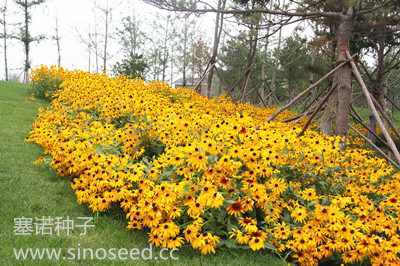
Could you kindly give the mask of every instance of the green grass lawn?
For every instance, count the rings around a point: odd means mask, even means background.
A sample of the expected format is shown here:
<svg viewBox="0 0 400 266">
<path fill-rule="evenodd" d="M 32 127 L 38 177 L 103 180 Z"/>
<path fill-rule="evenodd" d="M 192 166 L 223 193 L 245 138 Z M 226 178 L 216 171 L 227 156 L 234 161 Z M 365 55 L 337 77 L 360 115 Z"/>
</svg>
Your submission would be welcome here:
<svg viewBox="0 0 400 266">
<path fill-rule="evenodd" d="M 126 229 L 127 221 L 123 212 L 115 208 L 109 212 L 98 215 L 91 213 L 88 207 L 77 203 L 74 192 L 71 188 L 69 179 L 60 177 L 46 164 L 33 165 L 34 161 L 43 155 L 43 148 L 31 143 L 24 142 L 41 106 L 45 107 L 50 104 L 45 100 L 27 101 L 26 97 L 30 96 L 29 86 L 23 84 L 0 81 L 0 217 L 0 241 L 1 245 L 0 254 L 0 265 L 141 265 L 145 264 L 180 265 L 283 265 L 282 260 L 267 251 L 235 250 L 217 250 L 217 254 L 204 256 L 198 251 L 187 246 L 180 249 L 172 254 L 179 260 L 165 260 L 155 259 L 160 250 L 153 247 L 153 260 L 131 260 L 128 255 L 126 260 L 111 259 L 97 260 L 83 259 L 83 249 L 91 249 L 98 252 L 100 258 L 103 254 L 103 249 L 108 250 L 112 248 L 130 250 L 134 248 L 141 250 L 149 247 L 147 233 L 143 231 L 134 231 Z M 80 228 L 71 230 L 68 235 L 65 230 L 60 230 L 59 235 L 54 231 L 49 235 L 43 235 L 40 230 L 38 236 L 34 227 L 32 235 L 15 235 L 16 223 L 14 219 L 23 218 L 33 218 L 32 225 L 40 223 L 34 219 L 62 217 L 65 221 L 68 217 L 78 225 L 83 224 L 83 220 L 78 220 L 77 217 L 93 217 L 92 228 L 87 228 L 87 235 L 79 235 L 84 231 Z M 19 250 L 28 248 L 37 249 L 50 248 L 61 249 L 60 260 L 38 259 L 16 260 L 13 249 Z M 69 260 L 74 254 L 76 259 Z M 64 255 L 68 259 L 61 259 Z M 89 250 L 86 254 L 91 255 Z M 146 252 L 147 258 L 150 253 Z"/>
</svg>

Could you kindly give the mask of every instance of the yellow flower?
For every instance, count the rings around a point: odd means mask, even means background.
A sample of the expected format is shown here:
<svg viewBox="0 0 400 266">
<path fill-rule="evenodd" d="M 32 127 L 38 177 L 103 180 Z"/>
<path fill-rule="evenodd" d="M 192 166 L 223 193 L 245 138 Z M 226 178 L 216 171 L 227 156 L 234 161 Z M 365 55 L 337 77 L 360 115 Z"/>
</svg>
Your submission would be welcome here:
<svg viewBox="0 0 400 266">
<path fill-rule="evenodd" d="M 287 187 L 287 185 L 283 179 L 275 177 L 272 177 L 268 183 L 267 181 L 267 187 L 274 193 L 279 195 L 283 193 Z"/>
<path fill-rule="evenodd" d="M 316 205 L 315 210 L 315 218 L 319 220 L 325 221 L 329 220 L 330 215 L 330 211 L 328 206 L 326 206 Z"/>
<path fill-rule="evenodd" d="M 181 247 L 184 242 L 184 239 L 181 237 L 173 237 L 167 240 L 167 247 L 170 249 L 178 248 Z"/>
<path fill-rule="evenodd" d="M 318 196 L 316 195 L 316 191 L 312 188 L 308 188 L 306 189 L 301 192 L 300 193 L 301 197 L 306 200 L 309 201 L 313 202 L 314 201 L 318 200 Z"/>
<path fill-rule="evenodd" d="M 149 234 L 149 241 L 147 242 L 150 242 L 157 247 L 161 247 L 163 244 L 163 240 L 159 235 L 151 233 L 147 233 Z"/>
<path fill-rule="evenodd" d="M 252 249 L 253 251 L 261 249 L 265 247 L 264 240 L 260 238 L 256 237 L 254 237 L 250 240 L 249 245 Z"/>
<path fill-rule="evenodd" d="M 302 206 L 299 206 L 293 210 L 291 214 L 291 215 L 294 219 L 295 222 L 303 223 L 307 218 L 308 217 L 306 209 Z"/>
<path fill-rule="evenodd" d="M 46 161 L 45 157 L 42 156 L 36 160 L 33 164 L 36 164 L 41 163 Z"/>
<path fill-rule="evenodd" d="M 255 220 L 247 217 L 245 218 L 243 218 L 243 217 L 239 219 L 239 225 L 243 227 L 244 227 L 245 231 L 248 232 L 254 232 L 258 231 L 258 229 L 257 224 Z"/>
<path fill-rule="evenodd" d="M 204 211 L 203 207 L 200 202 L 199 203 L 196 199 L 195 201 L 190 201 L 189 205 L 189 209 L 187 211 L 188 215 L 193 218 L 194 217 L 198 215 L 199 213 L 203 213 Z"/>
<path fill-rule="evenodd" d="M 228 214 L 231 215 L 239 216 L 246 211 L 245 210 L 243 207 L 243 206 L 240 201 L 240 199 L 239 197 L 239 201 L 234 203 L 230 204 L 227 209 L 228 210 Z"/>
<path fill-rule="evenodd" d="M 187 162 L 191 165 L 195 167 L 200 170 L 205 169 L 206 169 L 207 165 L 207 157 L 205 153 L 206 152 L 199 152 L 193 155 L 189 158 L 188 158 Z"/>
</svg>

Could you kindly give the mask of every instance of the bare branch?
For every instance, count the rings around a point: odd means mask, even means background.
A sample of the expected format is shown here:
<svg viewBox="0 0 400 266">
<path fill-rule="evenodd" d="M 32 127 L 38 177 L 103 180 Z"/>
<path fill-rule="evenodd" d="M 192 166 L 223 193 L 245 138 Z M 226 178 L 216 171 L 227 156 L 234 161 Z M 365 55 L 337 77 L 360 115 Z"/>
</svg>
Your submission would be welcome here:
<svg viewBox="0 0 400 266">
<path fill-rule="evenodd" d="M 341 12 L 312 11 L 293 11 L 275 10 L 271 10 L 267 8 L 255 8 L 242 10 L 238 9 L 233 9 L 219 10 L 213 7 L 208 6 L 208 8 L 197 8 L 198 1 L 190 1 L 187 5 L 184 0 L 179 2 L 175 1 L 147 0 L 142 0 L 142 2 L 149 4 L 164 10 L 173 11 L 205 14 L 206 13 L 212 13 L 235 14 L 247 14 L 262 13 L 266 14 L 279 15 L 289 17 L 324 17 L 336 20 L 341 20 L 344 16 Z"/>
</svg>

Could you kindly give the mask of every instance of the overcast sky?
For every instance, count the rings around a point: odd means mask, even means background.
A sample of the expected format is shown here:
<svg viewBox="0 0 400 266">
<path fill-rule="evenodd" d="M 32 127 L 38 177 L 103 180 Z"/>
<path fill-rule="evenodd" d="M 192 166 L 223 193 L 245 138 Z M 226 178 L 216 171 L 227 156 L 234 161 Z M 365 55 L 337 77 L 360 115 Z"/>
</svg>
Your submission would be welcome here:
<svg viewBox="0 0 400 266">
<path fill-rule="evenodd" d="M 40 65 L 56 65 L 58 56 L 56 42 L 49 37 L 55 35 L 56 16 L 58 18 L 59 32 L 61 39 L 61 65 L 68 69 L 77 69 L 88 70 L 88 56 L 85 45 L 80 41 L 78 32 L 82 35 L 87 34 L 90 24 L 93 28 L 94 21 L 93 0 L 47 0 L 44 4 L 34 7 L 32 17 L 31 32 L 33 36 L 43 34 L 47 36 L 47 39 L 38 43 L 32 43 L 31 48 L 30 57 L 32 61 L 32 67 Z M 109 0 L 111 7 L 113 3 L 121 3 L 113 12 L 113 27 L 117 26 L 122 17 L 130 15 L 133 11 L 139 16 L 144 19 L 144 24 L 152 17 L 151 14 L 158 12 L 166 12 L 136 0 Z M 24 61 L 24 54 L 22 44 L 15 40 L 9 40 L 8 57 L 8 63 L 9 73 L 13 75 L 22 75 L 22 69 Z M 9 9 L 7 23 L 12 23 L 23 20 L 23 14 L 17 9 L 13 0 L 7 0 Z M 5 75 L 4 66 L 4 56 L 2 44 L 0 54 L 2 58 L 0 68 L 0 80 L 4 80 Z M 110 47 L 110 51 L 117 52 L 116 47 Z M 105 5 L 106 0 L 96 1 Z"/>
<path fill-rule="evenodd" d="M 32 17 L 31 32 L 33 36 L 43 34 L 49 38 L 39 43 L 32 43 L 31 46 L 30 58 L 32 67 L 42 65 L 56 65 L 58 56 L 56 42 L 50 38 L 55 35 L 56 16 L 58 18 L 59 32 L 61 39 L 61 66 L 71 70 L 75 69 L 88 70 L 88 56 L 87 47 L 80 41 L 79 34 L 84 35 L 88 33 L 90 25 L 93 31 L 94 19 L 94 0 L 47 0 L 43 5 L 33 7 Z M 117 8 L 113 11 L 113 28 L 117 27 L 122 17 L 130 15 L 134 12 L 142 21 L 144 25 L 151 23 L 156 12 L 165 14 L 168 11 L 163 11 L 137 0 L 109 0 L 110 6 L 120 3 Z M 10 76 L 16 75 L 22 77 L 24 61 L 24 56 L 23 47 L 21 43 L 15 40 L 9 40 L 8 55 L 8 66 Z M 204 38 L 211 45 L 214 28 L 213 21 L 216 14 L 207 14 L 201 18 L 200 24 L 205 34 Z M 23 14 L 16 6 L 13 0 L 7 0 L 9 9 L 7 23 L 21 22 L 23 19 Z M 1 47 L 0 55 L 2 59 L 0 61 L 0 80 L 4 80 L 5 76 L 4 65 L 4 57 L 3 48 Z M 119 59 L 118 55 L 108 62 L 108 70 Z M 287 27 L 283 35 L 288 36 L 294 27 Z M 116 46 L 108 48 L 110 52 L 118 53 Z M 96 2 L 105 5 L 106 0 L 96 0 Z M 2 6 L 4 0 L 0 0 Z"/>
</svg>

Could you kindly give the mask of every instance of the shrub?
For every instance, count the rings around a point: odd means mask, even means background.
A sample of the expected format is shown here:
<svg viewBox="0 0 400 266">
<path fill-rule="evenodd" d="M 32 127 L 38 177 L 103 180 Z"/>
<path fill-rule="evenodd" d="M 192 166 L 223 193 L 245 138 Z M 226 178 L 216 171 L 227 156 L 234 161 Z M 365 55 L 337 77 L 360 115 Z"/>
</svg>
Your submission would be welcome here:
<svg viewBox="0 0 400 266">
<path fill-rule="evenodd" d="M 44 98 L 51 99 L 56 91 L 60 89 L 60 85 L 62 84 L 63 80 L 63 76 L 65 75 L 65 71 L 60 67 L 53 67 L 42 66 L 39 68 L 37 68 L 31 71 L 30 77 L 31 79 L 30 85 L 32 86 L 32 90 L 35 96 L 39 98 Z"/>
</svg>

